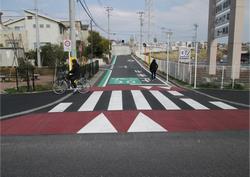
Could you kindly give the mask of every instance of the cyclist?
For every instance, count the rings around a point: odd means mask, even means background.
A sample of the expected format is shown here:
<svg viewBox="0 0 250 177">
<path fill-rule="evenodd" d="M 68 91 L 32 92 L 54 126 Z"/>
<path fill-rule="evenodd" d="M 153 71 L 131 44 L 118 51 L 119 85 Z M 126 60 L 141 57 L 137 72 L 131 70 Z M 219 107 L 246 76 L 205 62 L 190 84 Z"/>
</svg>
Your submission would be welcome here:
<svg viewBox="0 0 250 177">
<path fill-rule="evenodd" d="M 80 79 L 80 66 L 75 58 L 73 61 L 72 59 L 72 68 L 69 72 L 68 74 L 68 78 L 71 82 L 71 84 L 74 88 L 74 92 L 78 91 L 77 90 L 76 88 L 77 86 L 75 82 L 75 80 Z"/>
</svg>

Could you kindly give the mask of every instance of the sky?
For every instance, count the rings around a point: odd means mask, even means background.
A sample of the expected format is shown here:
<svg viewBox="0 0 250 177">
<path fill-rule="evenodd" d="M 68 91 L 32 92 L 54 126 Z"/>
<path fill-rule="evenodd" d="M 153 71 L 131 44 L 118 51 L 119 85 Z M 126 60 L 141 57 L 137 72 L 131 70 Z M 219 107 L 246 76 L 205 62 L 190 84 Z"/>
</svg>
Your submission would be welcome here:
<svg viewBox="0 0 250 177">
<path fill-rule="evenodd" d="M 198 41 L 207 41 L 208 8 L 209 0 L 153 0 L 152 9 L 152 18 L 151 31 L 152 38 L 155 38 L 159 41 L 166 42 L 166 35 L 162 29 L 171 30 L 173 33 L 171 41 L 193 41 L 194 29 L 193 24 L 198 24 Z M 104 8 L 110 5 L 113 9 L 111 12 L 110 20 L 111 38 L 118 40 L 127 40 L 132 37 L 136 38 L 136 40 L 139 40 L 140 22 L 137 12 L 145 10 L 145 0 L 85 0 L 97 24 L 107 31 L 108 22 L 107 13 Z M 68 19 L 68 0 L 37 0 L 38 4 L 39 12 L 54 18 L 61 19 Z M 0 9 L 4 14 L 4 21 L 8 18 L 16 18 L 23 15 L 23 10 L 25 9 L 34 10 L 34 0 L 0 0 Z M 246 0 L 244 20 L 244 28 L 242 36 L 243 42 L 250 42 L 250 12 L 249 14 L 250 5 L 249 0 Z M 76 3 L 76 18 L 86 24 L 89 24 L 90 20 L 85 13 L 79 3 Z M 148 39 L 145 31 L 147 31 L 147 20 L 144 20 L 144 25 L 143 29 L 144 33 L 144 40 Z M 97 27 L 93 26 L 94 30 L 99 31 L 103 36 L 107 37 L 107 33 L 101 32 Z M 221 41 L 226 41 L 225 37 L 218 40 Z"/>
</svg>

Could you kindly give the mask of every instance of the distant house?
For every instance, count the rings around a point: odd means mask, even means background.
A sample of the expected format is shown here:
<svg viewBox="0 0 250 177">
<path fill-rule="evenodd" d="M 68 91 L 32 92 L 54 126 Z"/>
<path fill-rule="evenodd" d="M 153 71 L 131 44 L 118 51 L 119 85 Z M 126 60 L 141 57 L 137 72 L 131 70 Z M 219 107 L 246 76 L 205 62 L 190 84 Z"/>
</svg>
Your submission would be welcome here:
<svg viewBox="0 0 250 177">
<path fill-rule="evenodd" d="M 7 49 L 14 51 L 14 48 L 18 48 L 19 50 L 23 50 L 23 53 L 32 50 L 36 50 L 36 29 L 35 12 L 28 10 L 24 10 L 24 17 L 13 20 L 9 20 L 0 24 L 0 48 L 5 48 L 5 50 L 0 50 L 0 60 L 2 61 L 9 60 L 13 60 L 13 57 L 9 58 L 6 56 L 11 56 L 5 53 Z M 66 39 L 69 39 L 70 28 L 69 27 L 69 21 L 62 21 L 42 14 L 38 14 L 39 35 L 40 45 L 41 46 L 48 44 L 52 44 L 63 45 L 63 41 Z M 88 25 L 83 25 L 80 21 L 76 21 L 76 40 L 80 45 L 79 50 L 83 51 L 83 43 L 87 44 L 87 38 L 89 34 L 88 31 Z M 12 62 L 4 62 L 7 63 L 14 63 Z"/>
<path fill-rule="evenodd" d="M 22 35 L 22 39 L 18 39 L 22 41 L 22 45 L 18 44 L 24 47 L 25 51 L 31 50 L 32 49 L 36 49 L 36 29 L 35 16 L 35 12 L 27 10 L 25 10 L 24 13 L 24 17 L 17 19 L 13 21 L 8 21 L 3 25 L 5 26 L 9 29 L 10 29 L 16 33 L 25 33 Z M 55 19 L 44 15 L 39 14 L 38 16 L 39 32 L 40 46 L 50 43 L 51 44 L 55 44 L 62 45 L 65 34 L 66 29 L 65 25 L 58 20 Z M 6 43 L 7 47 L 9 45 L 7 41 Z M 9 30 L 4 30 L 8 33 Z M 5 40 L 8 41 L 8 39 Z"/>
</svg>

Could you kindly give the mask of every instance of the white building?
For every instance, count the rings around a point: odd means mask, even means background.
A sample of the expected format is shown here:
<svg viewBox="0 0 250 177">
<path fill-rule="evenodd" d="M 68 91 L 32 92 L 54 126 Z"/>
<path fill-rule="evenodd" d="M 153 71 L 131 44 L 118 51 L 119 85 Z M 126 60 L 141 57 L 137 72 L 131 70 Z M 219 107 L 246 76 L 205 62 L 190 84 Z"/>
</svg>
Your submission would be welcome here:
<svg viewBox="0 0 250 177">
<path fill-rule="evenodd" d="M 42 15 L 38 15 L 39 32 L 40 46 L 44 45 L 48 43 L 62 45 L 62 43 L 65 37 L 65 33 L 66 29 L 65 25 L 58 20 L 52 18 L 47 16 Z M 36 28 L 35 17 L 35 13 L 31 11 L 25 10 L 24 13 L 24 17 L 17 19 L 13 21 L 9 21 L 3 24 L 8 28 L 16 31 L 16 33 L 23 31 L 25 31 L 26 35 L 24 35 L 22 40 L 25 51 L 32 50 L 36 49 Z"/>
</svg>

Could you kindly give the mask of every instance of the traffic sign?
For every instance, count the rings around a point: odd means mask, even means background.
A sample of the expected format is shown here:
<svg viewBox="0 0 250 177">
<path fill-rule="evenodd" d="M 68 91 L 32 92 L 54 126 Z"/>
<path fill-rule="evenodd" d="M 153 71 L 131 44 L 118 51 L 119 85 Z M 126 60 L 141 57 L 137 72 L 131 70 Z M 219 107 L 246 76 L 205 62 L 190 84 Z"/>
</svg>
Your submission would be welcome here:
<svg viewBox="0 0 250 177">
<path fill-rule="evenodd" d="M 182 62 L 187 62 L 188 63 L 190 59 L 191 53 L 190 49 L 188 48 L 180 48 L 179 51 L 179 61 Z"/>
<path fill-rule="evenodd" d="M 71 40 L 64 40 L 64 51 L 70 52 L 71 50 Z"/>
</svg>

